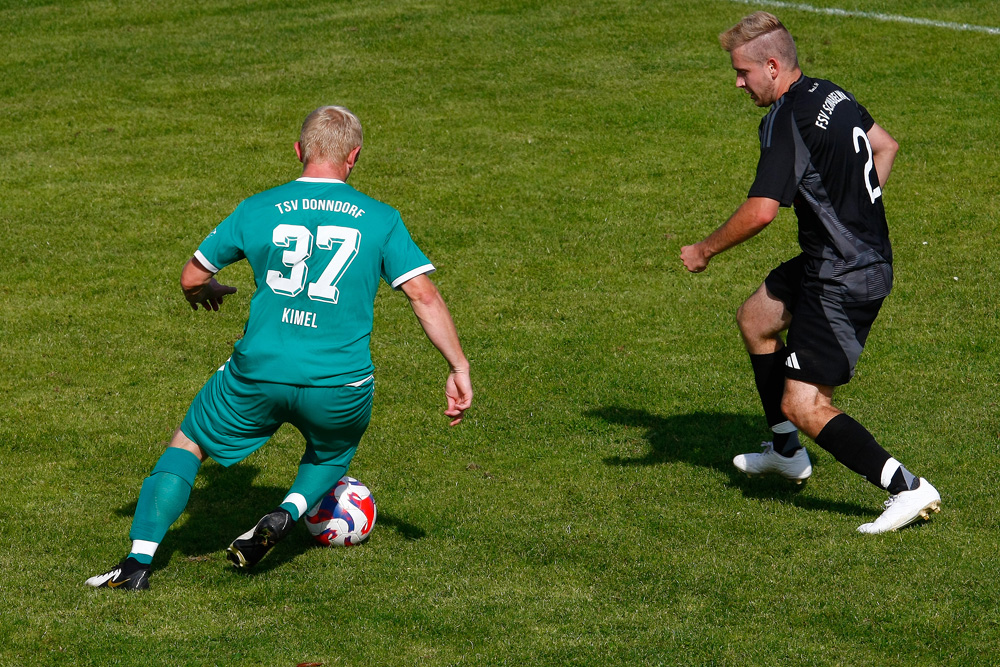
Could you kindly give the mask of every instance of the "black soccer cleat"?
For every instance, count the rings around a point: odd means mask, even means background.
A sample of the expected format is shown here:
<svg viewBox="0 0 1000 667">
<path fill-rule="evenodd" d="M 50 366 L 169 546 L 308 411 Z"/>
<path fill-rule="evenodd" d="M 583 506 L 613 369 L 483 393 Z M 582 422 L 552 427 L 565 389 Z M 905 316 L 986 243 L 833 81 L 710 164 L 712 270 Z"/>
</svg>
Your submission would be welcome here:
<svg viewBox="0 0 1000 667">
<path fill-rule="evenodd" d="M 149 579 L 151 575 L 151 567 L 140 563 L 132 557 L 128 557 L 109 572 L 89 578 L 85 581 L 86 585 L 94 587 L 104 587 L 130 591 L 145 590 L 149 588 Z"/>
<path fill-rule="evenodd" d="M 278 508 L 261 518 L 255 527 L 235 539 L 227 549 L 227 557 L 237 569 L 246 570 L 256 565 L 273 546 L 287 535 L 295 525 L 290 513 L 282 508 Z"/>
</svg>

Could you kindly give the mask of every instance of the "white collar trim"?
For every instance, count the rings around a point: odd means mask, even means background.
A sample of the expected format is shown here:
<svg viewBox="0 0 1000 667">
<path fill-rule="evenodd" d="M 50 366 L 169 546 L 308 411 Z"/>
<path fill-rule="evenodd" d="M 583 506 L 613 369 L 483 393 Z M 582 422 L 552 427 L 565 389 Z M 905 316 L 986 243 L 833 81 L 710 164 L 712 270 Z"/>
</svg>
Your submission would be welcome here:
<svg viewBox="0 0 1000 667">
<path fill-rule="evenodd" d="M 300 182 L 321 183 L 329 183 L 344 184 L 345 182 L 341 180 L 332 178 L 304 177 L 300 177 L 295 180 Z"/>
</svg>

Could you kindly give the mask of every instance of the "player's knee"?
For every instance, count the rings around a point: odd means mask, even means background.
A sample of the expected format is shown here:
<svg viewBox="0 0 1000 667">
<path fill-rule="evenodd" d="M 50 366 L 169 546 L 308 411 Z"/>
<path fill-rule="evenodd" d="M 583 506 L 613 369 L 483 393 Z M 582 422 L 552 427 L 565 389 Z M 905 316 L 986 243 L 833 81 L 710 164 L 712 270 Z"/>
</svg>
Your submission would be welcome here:
<svg viewBox="0 0 1000 667">
<path fill-rule="evenodd" d="M 793 393 L 786 391 L 782 399 L 781 408 L 784 414 L 797 428 L 802 429 L 809 415 L 809 407 L 800 397 Z"/>
<path fill-rule="evenodd" d="M 748 311 L 747 302 L 743 302 L 737 309 L 736 314 L 736 319 L 739 329 L 745 336 L 749 334 L 751 329 L 751 319 Z"/>
<path fill-rule="evenodd" d="M 751 305 L 744 303 L 737 310 L 736 317 L 738 326 L 745 344 L 751 354 L 762 354 L 772 351 L 770 341 L 774 337 L 765 321 L 764 323 Z"/>
</svg>

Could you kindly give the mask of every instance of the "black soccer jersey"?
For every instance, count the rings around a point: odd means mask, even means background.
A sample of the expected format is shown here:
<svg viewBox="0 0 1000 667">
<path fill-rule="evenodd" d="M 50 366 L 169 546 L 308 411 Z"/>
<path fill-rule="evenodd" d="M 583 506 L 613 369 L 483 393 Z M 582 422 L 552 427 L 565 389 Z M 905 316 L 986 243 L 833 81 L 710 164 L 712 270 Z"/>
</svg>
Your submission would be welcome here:
<svg viewBox="0 0 1000 667">
<path fill-rule="evenodd" d="M 872 117 L 851 95 L 829 81 L 802 76 L 771 108 L 759 125 L 761 152 L 755 180 L 747 196 L 772 198 L 784 206 L 794 205 L 799 225 L 799 243 L 807 259 L 805 269 L 807 286 L 844 301 L 860 302 L 883 298 L 889 294 L 892 281 L 892 255 L 884 209 L 871 147 L 866 133 L 874 124 Z"/>
</svg>

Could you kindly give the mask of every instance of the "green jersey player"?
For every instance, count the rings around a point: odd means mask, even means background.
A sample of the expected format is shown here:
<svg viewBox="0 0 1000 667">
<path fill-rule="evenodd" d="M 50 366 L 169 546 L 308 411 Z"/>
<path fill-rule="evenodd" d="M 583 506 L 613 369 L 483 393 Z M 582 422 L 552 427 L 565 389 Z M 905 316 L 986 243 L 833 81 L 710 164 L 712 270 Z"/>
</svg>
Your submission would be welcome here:
<svg viewBox="0 0 1000 667">
<path fill-rule="evenodd" d="M 460 423 L 473 398 L 468 365 L 447 307 L 427 275 L 435 268 L 412 240 L 397 210 L 357 191 L 345 182 L 359 159 L 363 133 L 358 119 L 344 107 L 326 106 L 308 115 L 294 150 L 304 166 L 301 178 L 245 199 L 203 242 L 182 270 L 181 287 L 193 309 L 219 310 L 225 296 L 237 291 L 216 281 L 214 275 L 227 265 L 246 259 L 257 282 L 244 335 L 235 345 L 232 356 L 203 386 L 163 455 L 142 485 L 130 534 L 132 550 L 116 568 L 86 580 L 90 586 L 138 590 L 148 588 L 153 556 L 169 527 L 182 513 L 201 463 L 208 457 L 227 467 L 243 460 L 267 441 L 284 422 L 294 425 L 305 437 L 305 448 L 294 483 L 282 503 L 231 543 L 226 554 L 238 569 L 250 568 L 344 475 L 369 422 L 374 385 L 374 369 L 369 350 L 375 295 L 381 278 L 408 297 L 417 319 L 450 368 L 445 389 L 447 415 L 452 426 Z"/>
</svg>

